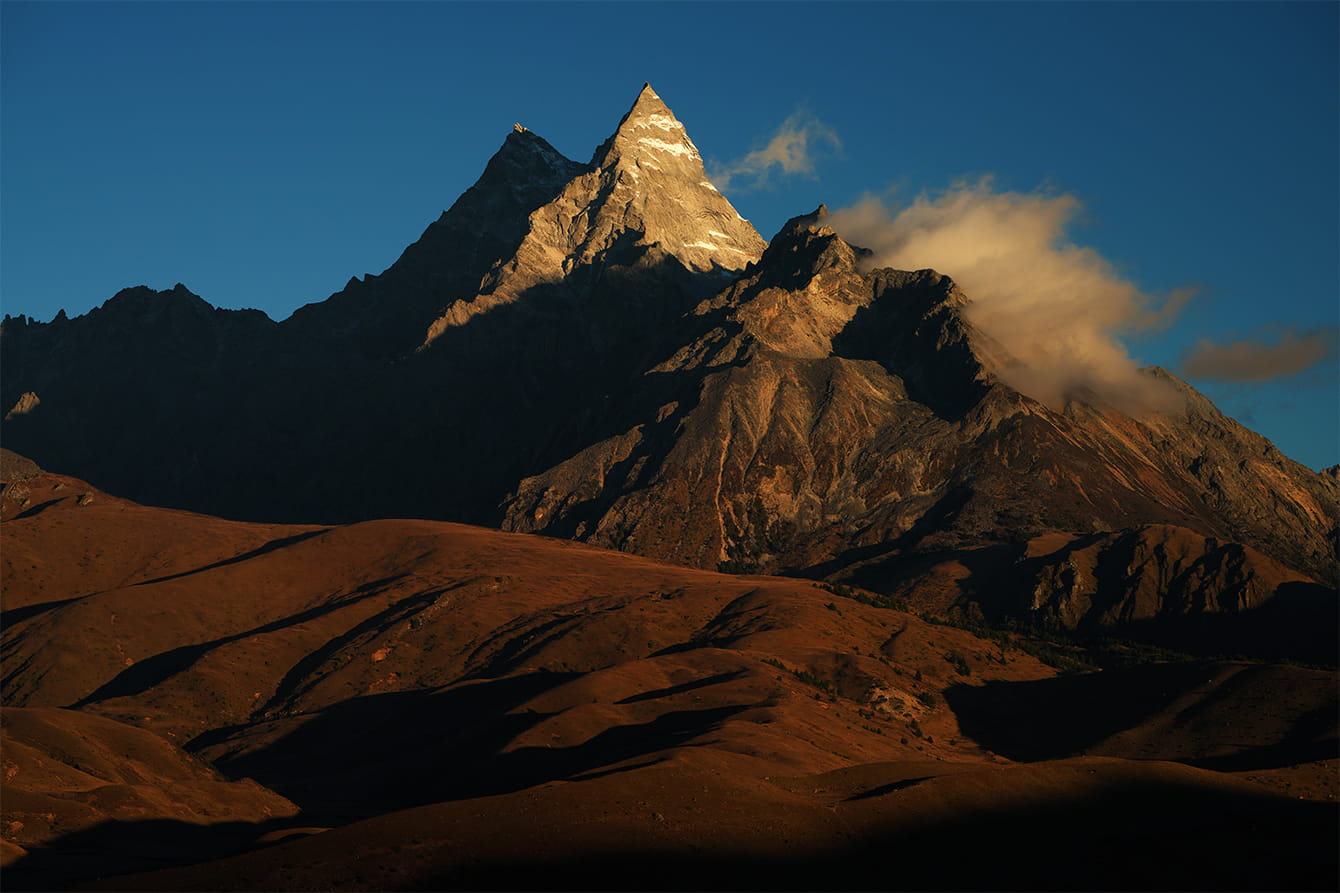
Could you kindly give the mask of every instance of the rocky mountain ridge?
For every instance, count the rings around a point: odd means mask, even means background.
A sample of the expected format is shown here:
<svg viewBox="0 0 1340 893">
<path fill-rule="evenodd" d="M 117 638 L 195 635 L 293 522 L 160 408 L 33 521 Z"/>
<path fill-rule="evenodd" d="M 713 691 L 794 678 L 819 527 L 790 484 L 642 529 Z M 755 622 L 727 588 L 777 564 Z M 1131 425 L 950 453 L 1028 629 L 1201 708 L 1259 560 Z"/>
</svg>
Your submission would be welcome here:
<svg viewBox="0 0 1340 893">
<path fill-rule="evenodd" d="M 87 316 L 44 324 L 5 317 L 0 401 L 13 412 L 3 422 L 4 444 L 129 498 L 236 518 L 330 523 L 381 517 L 443 518 L 569 538 L 700 567 L 844 578 L 875 566 L 1025 542 L 1048 535 L 1117 537 L 1158 524 L 1186 531 L 1193 540 L 1244 544 L 1306 580 L 1336 585 L 1337 480 L 1292 462 L 1163 369 L 1146 372 L 1181 397 L 1179 409 L 1137 416 L 1081 399 L 1053 410 L 1002 383 L 996 372 L 1015 360 L 970 325 L 962 311 L 971 297 L 937 271 L 866 270 L 866 254 L 824 225 L 824 209 L 793 219 L 767 244 L 711 184 L 685 128 L 648 84 L 589 164 L 574 163 L 518 124 L 468 191 L 387 269 L 277 323 L 254 311 L 218 311 L 180 286 L 168 293 L 130 288 Z M 1209 575 L 1199 604 L 1217 604 L 1225 580 Z"/>
<path fill-rule="evenodd" d="M 1182 393 L 1184 409 L 1137 418 L 1109 408 L 1074 402 L 1058 413 L 1001 383 L 992 370 L 1010 359 L 976 333 L 959 312 L 966 298 L 951 280 L 934 272 L 860 271 L 859 252 L 822 224 L 821 213 L 795 219 L 776 237 L 760 262 L 724 291 L 694 310 L 706 331 L 651 372 L 695 381 L 684 400 L 520 485 L 503 518 L 507 529 L 549 533 L 696 564 L 807 573 L 839 570 L 848 552 L 895 554 L 1018 540 L 1050 531 L 1101 532 L 1150 523 L 1174 524 L 1225 539 L 1244 541 L 1332 583 L 1336 493 L 1327 479 L 1289 461 L 1263 439 L 1224 417 L 1205 398 L 1161 369 L 1147 374 Z"/>
</svg>

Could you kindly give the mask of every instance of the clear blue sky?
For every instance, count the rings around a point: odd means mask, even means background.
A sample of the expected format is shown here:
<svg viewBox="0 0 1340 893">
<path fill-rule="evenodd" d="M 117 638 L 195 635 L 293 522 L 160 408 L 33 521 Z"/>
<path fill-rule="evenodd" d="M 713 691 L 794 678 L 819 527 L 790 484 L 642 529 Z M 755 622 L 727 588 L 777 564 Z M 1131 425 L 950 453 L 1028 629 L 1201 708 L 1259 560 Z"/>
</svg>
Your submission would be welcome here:
<svg viewBox="0 0 1340 893">
<path fill-rule="evenodd" d="M 339 289 L 353 275 L 382 271 L 472 182 L 517 120 L 572 157 L 586 161 L 648 80 L 683 121 L 708 162 L 726 163 L 762 146 L 788 116 L 803 108 L 840 138 L 842 150 L 818 152 L 812 171 L 733 185 L 724 191 L 767 239 L 790 216 L 892 190 L 905 199 L 988 173 L 999 190 L 1068 192 L 1085 207 L 1069 238 L 1094 249 L 1148 293 L 1195 284 L 1203 290 L 1166 333 L 1126 341 L 1137 358 L 1174 369 L 1194 342 L 1309 335 L 1333 343 L 1340 310 L 1340 109 L 1336 3 L 546 3 L 0 3 L 0 295 L 4 312 L 49 319 L 60 309 L 80 315 L 130 284 L 167 288 L 180 281 L 218 307 L 259 307 L 278 319 Z M 1340 461 L 1337 370 L 1334 352 L 1305 371 L 1263 382 L 1190 379 L 1223 408 L 1314 468 Z"/>
</svg>

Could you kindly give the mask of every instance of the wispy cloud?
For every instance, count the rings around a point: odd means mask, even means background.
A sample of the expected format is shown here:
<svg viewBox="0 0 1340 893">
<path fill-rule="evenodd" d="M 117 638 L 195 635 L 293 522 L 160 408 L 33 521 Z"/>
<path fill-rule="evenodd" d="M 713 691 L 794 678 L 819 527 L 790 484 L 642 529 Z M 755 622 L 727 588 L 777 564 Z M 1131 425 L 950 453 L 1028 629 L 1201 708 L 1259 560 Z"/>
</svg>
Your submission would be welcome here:
<svg viewBox="0 0 1340 893">
<path fill-rule="evenodd" d="M 1188 288 L 1160 298 L 1142 292 L 1093 249 L 1075 245 L 1065 233 L 1082 206 L 1074 196 L 994 191 L 989 177 L 974 183 L 961 183 L 937 196 L 922 195 L 902 210 L 890 210 L 879 198 L 867 197 L 852 207 L 832 212 L 831 225 L 850 242 L 873 250 L 875 265 L 909 269 L 933 268 L 952 277 L 971 300 L 966 312 L 970 321 L 1009 355 L 1000 377 L 1016 389 L 1057 409 L 1078 394 L 1131 411 L 1174 408 L 1180 400 L 1171 388 L 1141 373 L 1117 335 L 1165 328 L 1195 292 Z"/>
<path fill-rule="evenodd" d="M 1299 333 L 1290 328 L 1282 330 L 1274 344 L 1256 339 L 1241 339 L 1221 346 L 1203 337 L 1184 354 L 1179 372 L 1187 377 L 1242 382 L 1268 381 L 1298 374 L 1336 356 L 1340 329 L 1330 326 Z"/>
<path fill-rule="evenodd" d="M 814 176 L 816 163 L 822 157 L 841 150 L 842 144 L 835 131 L 804 109 L 799 109 L 785 120 L 765 145 L 732 162 L 712 163 L 709 167 L 709 176 L 719 188 L 740 190 L 760 187 L 769 183 L 775 171 L 787 176 Z"/>
</svg>

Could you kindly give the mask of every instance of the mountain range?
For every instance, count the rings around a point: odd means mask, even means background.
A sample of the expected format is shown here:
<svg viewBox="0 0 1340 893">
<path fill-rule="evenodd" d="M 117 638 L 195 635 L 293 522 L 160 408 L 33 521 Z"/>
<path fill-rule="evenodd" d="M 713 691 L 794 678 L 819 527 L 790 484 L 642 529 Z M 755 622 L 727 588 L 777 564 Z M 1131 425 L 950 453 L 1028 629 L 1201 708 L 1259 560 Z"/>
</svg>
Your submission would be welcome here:
<svg viewBox="0 0 1340 893">
<path fill-rule="evenodd" d="M 612 829 L 635 829 L 629 849 L 654 864 L 690 839 L 697 869 L 746 887 L 758 838 L 722 805 L 739 801 L 822 855 L 758 883 L 823 879 L 849 857 L 848 882 L 865 885 L 889 828 L 911 849 L 938 796 L 968 798 L 966 840 L 1014 866 L 1022 840 L 991 841 L 987 817 L 1020 801 L 1070 846 L 1059 881 L 1098 882 L 1088 859 L 1114 855 L 1065 831 L 1046 774 L 1077 778 L 1085 807 L 1133 819 L 1137 805 L 1104 792 L 1131 783 L 1187 820 L 1186 873 L 1119 875 L 1135 887 L 1194 881 L 1220 840 L 1242 847 L 1222 879 L 1304 887 L 1332 869 L 1299 869 L 1296 881 L 1212 816 L 1278 814 L 1284 830 L 1324 826 L 1221 770 L 1283 773 L 1310 792 L 1335 768 L 1339 476 L 1298 465 L 1165 369 L 1142 370 L 1158 405 L 1135 410 L 1080 390 L 1053 407 L 1006 384 L 1016 358 L 968 321 L 969 296 L 943 271 L 883 269 L 832 229 L 825 208 L 795 217 L 766 242 L 712 184 L 686 128 L 647 84 L 611 136 L 580 164 L 517 124 L 477 180 L 392 266 L 276 323 L 259 310 L 219 310 L 187 289 L 127 288 L 87 315 L 44 322 L 6 315 L 0 337 L 5 544 L 4 690 L 25 818 L 4 838 L 22 851 L 102 853 L 68 876 L 30 855 L 26 877 L 81 878 L 247 852 L 227 869 L 237 888 L 523 885 L 552 871 L 578 887 L 592 882 L 577 866 Z M 578 785 L 605 811 L 587 830 L 557 830 L 522 874 L 493 874 L 442 849 L 475 797 L 491 833 L 515 833 L 515 810 L 571 810 L 563 785 Z M 413 810 L 433 810 L 434 855 L 405 878 L 321 875 L 298 852 L 405 848 Z M 178 857 L 109 859 L 117 848 L 90 828 L 131 819 L 173 823 Z M 1116 638 L 1127 656 L 1086 677 L 1058 677 L 1067 653 Z M 990 873 L 935 873 L 947 854 L 910 860 L 907 886 L 983 886 Z M 626 801 L 700 784 L 712 818 L 677 800 L 646 819 Z M 257 827 L 289 833 L 300 818 L 337 830 L 258 850 Z M 199 889 L 209 870 L 128 880 L 135 889 Z M 1047 886 L 1041 864 L 1022 859 L 1007 875 L 1022 886 Z M 1128 667 L 1153 645 L 1197 659 Z M 473 838 L 488 865 L 509 858 L 506 846 Z M 1314 859 L 1310 830 L 1278 852 Z M 180 823 L 232 823 L 226 833 L 186 833 Z M 1232 743 L 1253 710 L 1252 744 Z M 1009 731 L 1016 717 L 1029 717 L 1032 737 Z M 1313 669 L 1241 661 L 1300 660 Z M 165 806 L 188 790 L 192 809 Z"/>
<path fill-rule="evenodd" d="M 711 184 L 686 129 L 647 85 L 613 134 L 585 165 L 570 161 L 518 124 L 477 181 L 393 266 L 277 323 L 256 311 L 217 310 L 181 285 L 167 292 L 128 288 L 86 316 L 43 323 L 7 316 L 3 330 L 3 440 L 12 449 L 138 501 L 248 520 L 331 523 L 390 516 L 451 520 L 559 536 L 704 568 L 874 580 L 888 577 L 875 566 L 974 554 L 969 563 L 1002 565 L 1047 615 L 1070 625 L 1146 620 L 1162 611 L 1259 607 L 1287 584 L 1336 586 L 1337 479 L 1294 463 L 1165 370 L 1145 371 L 1174 398 L 1167 410 L 1134 415 L 1080 394 L 1055 410 L 1005 385 L 995 373 L 1013 360 L 965 319 L 966 295 L 942 273 L 867 269 L 863 254 L 824 224 L 825 209 L 795 218 L 767 244 Z M 1131 587 L 1066 571 L 1080 541 L 1124 574 L 1182 580 L 1181 609 L 1120 594 Z M 1018 613 L 1018 591 L 1009 604 L 983 604 L 987 614 Z"/>
</svg>

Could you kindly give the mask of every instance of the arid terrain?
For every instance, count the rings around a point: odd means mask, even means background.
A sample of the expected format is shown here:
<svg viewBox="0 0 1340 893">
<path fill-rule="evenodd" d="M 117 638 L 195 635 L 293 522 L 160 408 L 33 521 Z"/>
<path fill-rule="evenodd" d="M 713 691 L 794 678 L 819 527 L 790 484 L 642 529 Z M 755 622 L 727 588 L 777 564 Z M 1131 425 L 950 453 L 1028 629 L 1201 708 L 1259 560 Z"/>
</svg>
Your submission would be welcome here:
<svg viewBox="0 0 1340 893">
<path fill-rule="evenodd" d="M 719 575 L 563 541 L 440 522 L 388 520 L 333 527 L 254 525 L 135 505 L 65 476 L 20 470 L 10 460 L 3 509 L 6 887 L 129 889 L 763 888 L 1316 889 L 1334 880 L 1337 782 L 1335 672 L 1276 664 L 1199 660 L 1060 674 L 1036 639 L 987 638 L 876 603 L 870 593 L 791 578 Z"/>
<path fill-rule="evenodd" d="M 1130 369 L 1141 406 L 1077 385 L 1050 401 L 1015 388 L 1026 365 L 972 323 L 972 297 L 938 271 L 873 268 L 870 251 L 843 240 L 824 208 L 794 218 L 766 242 L 713 185 L 684 126 L 647 84 L 611 136 L 580 164 L 517 124 L 474 184 L 393 265 L 277 322 L 259 311 L 217 309 L 187 289 L 126 288 L 88 314 L 45 322 L 7 315 L 1 328 L 0 680 L 3 684 L 3 849 L 5 889 L 250 890 L 629 889 L 1336 889 L 1340 882 L 1340 706 L 1338 702 L 1340 477 L 1297 464 L 1163 368 Z"/>
</svg>

